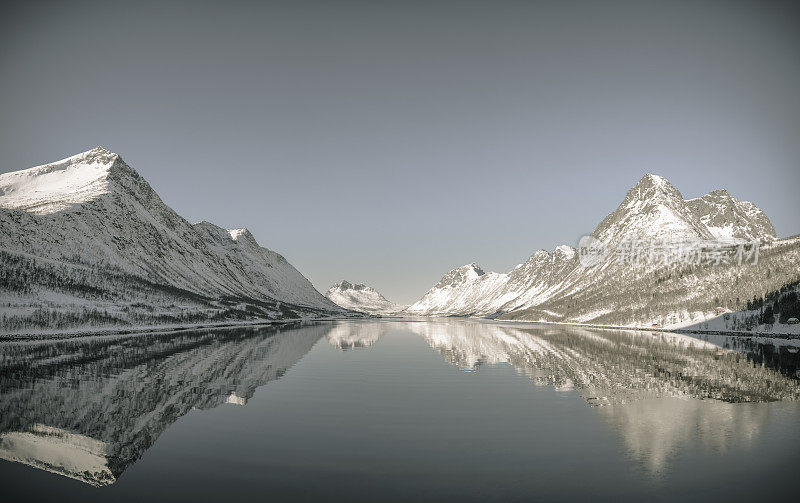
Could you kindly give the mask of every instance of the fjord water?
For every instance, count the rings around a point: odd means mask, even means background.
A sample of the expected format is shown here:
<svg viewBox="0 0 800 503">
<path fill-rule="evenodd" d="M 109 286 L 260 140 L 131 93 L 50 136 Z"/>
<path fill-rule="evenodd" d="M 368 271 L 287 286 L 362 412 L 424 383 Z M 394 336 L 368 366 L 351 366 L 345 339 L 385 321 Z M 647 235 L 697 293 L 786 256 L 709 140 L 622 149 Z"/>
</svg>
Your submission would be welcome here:
<svg viewBox="0 0 800 503">
<path fill-rule="evenodd" d="M 680 335 L 444 319 L 325 322 L 294 326 L 0 343 L 0 476 L 4 501 L 29 500 L 140 501 L 149 499 L 187 501 L 240 498 L 282 501 L 337 500 L 363 501 L 534 500 L 736 500 L 797 496 L 795 476 L 800 458 L 800 388 L 796 342 L 718 337 L 707 340 Z"/>
</svg>

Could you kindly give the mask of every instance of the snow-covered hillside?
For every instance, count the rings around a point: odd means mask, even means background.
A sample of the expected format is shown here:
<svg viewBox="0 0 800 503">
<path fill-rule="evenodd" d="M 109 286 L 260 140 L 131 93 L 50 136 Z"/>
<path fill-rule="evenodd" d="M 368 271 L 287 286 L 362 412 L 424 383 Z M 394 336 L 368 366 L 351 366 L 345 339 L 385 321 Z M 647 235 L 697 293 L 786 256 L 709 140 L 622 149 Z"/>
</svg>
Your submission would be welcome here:
<svg viewBox="0 0 800 503">
<path fill-rule="evenodd" d="M 206 222 L 192 225 L 165 204 L 147 182 L 118 155 L 99 147 L 55 163 L 0 175 L 0 260 L 3 264 L 3 330 L 14 331 L 40 327 L 61 328 L 89 324 L 154 324 L 250 317 L 277 318 L 336 313 L 343 311 L 313 288 L 309 281 L 277 253 L 259 246 L 247 229 L 226 230 Z"/>
<path fill-rule="evenodd" d="M 751 202 L 737 200 L 726 191 L 715 191 L 700 198 L 687 200 L 664 177 L 648 174 L 629 190 L 619 207 L 601 221 L 590 237 L 603 244 L 608 253 L 594 263 L 582 262 L 577 249 L 563 245 L 550 252 L 541 249 L 508 273 L 487 273 L 474 263 L 449 272 L 417 302 L 408 309 L 409 313 L 424 315 L 472 315 L 547 321 L 658 326 L 702 321 L 716 315 L 717 307 L 741 305 L 756 296 L 762 296 L 800 279 L 800 243 L 794 238 L 779 240 L 767 216 Z M 618 252 L 633 243 L 642 243 L 646 246 L 696 244 L 702 247 L 722 246 L 726 252 L 735 250 L 739 243 L 759 242 L 758 260 L 715 263 L 643 260 L 639 263 L 621 263 Z"/>
<path fill-rule="evenodd" d="M 759 208 L 749 201 L 740 201 L 727 192 L 727 190 L 722 189 L 713 191 L 699 198 L 687 200 L 687 204 L 716 239 L 733 240 L 739 239 L 749 241 L 756 239 L 772 240 L 778 237 L 769 219 Z"/>
<path fill-rule="evenodd" d="M 373 288 L 362 284 L 353 284 L 345 280 L 335 284 L 325 293 L 325 296 L 339 306 L 349 310 L 371 314 L 390 314 L 397 313 L 403 310 L 406 306 L 399 305 L 391 302 Z"/>
<path fill-rule="evenodd" d="M 475 263 L 470 263 L 447 272 L 438 283 L 432 288 L 418 301 L 407 309 L 409 313 L 422 315 L 431 314 L 471 314 L 491 312 L 503 287 L 507 284 L 509 274 L 487 273 Z"/>
</svg>

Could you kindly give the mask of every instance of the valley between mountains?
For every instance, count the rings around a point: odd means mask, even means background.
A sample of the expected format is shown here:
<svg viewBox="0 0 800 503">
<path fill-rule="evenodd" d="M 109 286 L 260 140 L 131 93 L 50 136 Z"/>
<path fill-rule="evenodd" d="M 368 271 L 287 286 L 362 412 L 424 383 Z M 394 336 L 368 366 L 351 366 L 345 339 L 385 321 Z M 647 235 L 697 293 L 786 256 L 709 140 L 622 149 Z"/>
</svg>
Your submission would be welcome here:
<svg viewBox="0 0 800 503">
<path fill-rule="evenodd" d="M 487 272 L 475 263 L 451 269 L 412 306 L 396 305 L 371 287 L 342 280 L 323 295 L 279 253 L 260 246 L 247 229 L 225 229 L 208 222 L 189 223 L 163 202 L 153 188 L 118 155 L 99 147 L 57 162 L 0 175 L 0 334 L 11 337 L 22 335 L 251 323 L 373 315 L 412 316 L 472 316 L 507 320 L 729 331 L 798 333 L 800 269 L 800 236 L 778 238 L 768 217 L 754 204 L 719 190 L 689 201 L 663 177 L 647 174 L 633 186 L 615 211 L 602 219 L 590 236 L 610 252 L 587 261 L 582 248 L 563 245 L 552 251 L 538 250 L 509 272 Z M 618 252 L 634 243 L 697 244 L 699 253 L 716 253 L 708 260 L 621 261 Z"/>
</svg>

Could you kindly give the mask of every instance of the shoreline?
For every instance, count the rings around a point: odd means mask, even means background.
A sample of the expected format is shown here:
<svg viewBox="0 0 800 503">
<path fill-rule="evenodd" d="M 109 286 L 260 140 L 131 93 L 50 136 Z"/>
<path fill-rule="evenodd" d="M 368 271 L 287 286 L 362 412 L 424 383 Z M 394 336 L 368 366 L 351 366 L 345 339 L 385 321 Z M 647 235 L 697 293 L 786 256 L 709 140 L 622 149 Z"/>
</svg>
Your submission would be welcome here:
<svg viewBox="0 0 800 503">
<path fill-rule="evenodd" d="M 762 331 L 758 332 L 752 331 L 719 330 L 701 329 L 674 328 L 654 327 L 644 327 L 613 325 L 591 324 L 572 322 L 553 322 L 530 320 L 511 320 L 480 318 L 495 322 L 536 324 L 547 325 L 572 326 L 597 329 L 645 331 L 684 334 L 719 335 L 723 336 L 754 337 L 782 339 L 792 340 L 795 339 L 800 339 L 800 334 L 778 333 Z"/>
<path fill-rule="evenodd" d="M 60 340 L 83 337 L 104 336 L 118 336 L 152 334 L 165 334 L 189 331 L 200 331 L 220 329 L 226 329 L 273 326 L 308 322 L 335 321 L 361 318 L 343 317 L 325 317 L 321 318 L 295 318 L 276 320 L 252 320 L 236 322 L 203 323 L 183 325 L 164 325 L 125 327 L 118 328 L 111 326 L 48 332 L 38 332 L 6 333 L 0 334 L 0 343 L 17 341 Z"/>
<path fill-rule="evenodd" d="M 153 334 L 166 334 L 190 331 L 203 331 L 219 329 L 251 328 L 290 324 L 369 319 L 393 321 L 413 320 L 415 318 L 441 319 L 446 318 L 465 318 L 500 324 L 515 324 L 569 326 L 594 329 L 615 330 L 624 330 L 671 333 L 687 335 L 692 334 L 794 340 L 800 339 L 800 334 L 725 330 L 649 327 L 595 324 L 572 322 L 558 322 L 534 320 L 512 320 L 467 316 L 430 316 L 416 317 L 377 315 L 360 317 L 295 318 L 276 320 L 252 320 L 236 322 L 203 323 L 183 325 L 167 325 L 124 327 L 115 327 L 111 326 L 59 331 L 8 333 L 0 334 L 0 342 L 62 340 L 73 338 L 100 336 L 119 336 Z"/>
</svg>

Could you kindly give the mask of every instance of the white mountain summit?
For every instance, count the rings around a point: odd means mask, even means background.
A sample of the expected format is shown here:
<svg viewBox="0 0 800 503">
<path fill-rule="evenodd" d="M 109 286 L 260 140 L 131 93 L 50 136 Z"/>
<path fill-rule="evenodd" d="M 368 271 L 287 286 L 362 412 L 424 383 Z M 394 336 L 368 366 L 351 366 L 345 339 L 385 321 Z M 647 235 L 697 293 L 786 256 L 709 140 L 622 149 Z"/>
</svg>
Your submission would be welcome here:
<svg viewBox="0 0 800 503">
<path fill-rule="evenodd" d="M 800 262 L 800 239 L 778 240 L 767 216 L 752 203 L 738 200 L 726 191 L 715 191 L 699 198 L 687 200 L 663 177 L 647 174 L 629 191 L 617 209 L 602 220 L 592 234 L 593 238 L 602 242 L 612 251 L 630 242 L 653 243 L 712 243 L 719 240 L 731 247 L 744 242 L 759 242 L 759 260 L 741 264 L 646 264 L 634 267 L 618 263 L 613 253 L 592 267 L 582 265 L 575 248 L 563 245 L 550 252 L 539 250 L 508 273 L 485 272 L 474 263 L 449 272 L 417 302 L 408 308 L 408 313 L 422 315 L 441 315 L 490 316 L 511 319 L 637 325 L 650 325 L 654 320 L 661 326 L 686 324 L 705 319 L 721 306 L 736 306 L 798 280 L 796 264 Z"/>
<path fill-rule="evenodd" d="M 335 284 L 325 293 L 326 297 L 341 307 L 351 310 L 371 314 L 390 314 L 397 313 L 403 310 L 406 306 L 399 305 L 389 301 L 374 288 L 361 284 L 353 284 L 345 280 Z"/>
<path fill-rule="evenodd" d="M 145 180 L 118 155 L 99 147 L 54 163 L 0 175 L 0 259 L 5 282 L 0 282 L 3 298 L 13 299 L 5 310 L 1 330 L 12 331 L 109 325 L 154 325 L 234 319 L 299 317 L 342 311 L 314 288 L 311 283 L 280 255 L 259 245 L 247 229 L 226 230 L 205 221 L 192 225 L 165 204 Z"/>
</svg>

